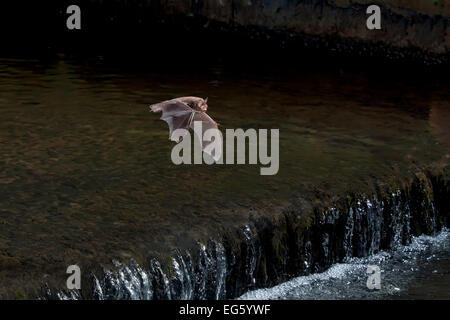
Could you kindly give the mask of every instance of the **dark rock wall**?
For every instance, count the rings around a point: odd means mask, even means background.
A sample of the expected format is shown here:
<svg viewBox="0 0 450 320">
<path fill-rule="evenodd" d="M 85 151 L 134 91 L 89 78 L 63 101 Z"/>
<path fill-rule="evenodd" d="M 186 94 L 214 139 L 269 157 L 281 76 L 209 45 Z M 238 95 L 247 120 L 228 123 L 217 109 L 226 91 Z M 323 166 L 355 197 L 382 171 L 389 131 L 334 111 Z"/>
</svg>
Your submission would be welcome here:
<svg viewBox="0 0 450 320">
<path fill-rule="evenodd" d="M 428 9 L 418 10 L 419 6 L 408 6 L 398 1 L 374 1 L 369 4 L 377 4 L 381 7 L 382 23 L 382 30 L 367 30 L 366 25 L 366 9 L 368 5 L 361 1 L 290 0 L 154 0 L 147 1 L 148 5 L 167 15 L 196 15 L 231 25 L 248 26 L 257 26 L 290 34 L 303 33 L 309 35 L 328 35 L 374 42 L 380 42 L 390 46 L 399 47 L 416 47 L 426 51 L 440 54 L 449 52 L 450 44 L 450 26 L 446 8 L 450 5 L 447 0 L 433 5 Z M 442 4 L 442 10 L 432 10 L 436 7 L 440 8 Z M 129 6 L 134 2 L 128 1 Z"/>
<path fill-rule="evenodd" d="M 146 49 L 147 55 L 178 44 L 180 48 L 190 48 L 195 51 L 203 41 L 205 48 L 218 47 L 220 52 L 229 47 L 234 51 L 248 50 L 250 46 L 241 48 L 248 40 L 255 39 L 262 42 L 261 50 L 286 46 L 290 48 L 299 46 L 298 56 L 307 49 L 328 53 L 367 57 L 373 56 L 394 59 L 403 59 L 435 64 L 449 61 L 450 35 L 450 0 L 437 0 L 426 6 L 414 0 L 410 6 L 408 1 L 398 0 L 372 1 L 381 7 L 381 30 L 368 30 L 366 26 L 368 1 L 364 0 L 155 0 L 110 0 L 54 0 L 43 3 L 18 0 L 0 9 L 0 22 L 2 39 L 8 51 L 19 48 L 22 53 L 40 48 L 68 47 L 69 52 L 82 49 L 94 51 L 98 46 L 111 52 L 125 48 L 137 53 Z M 81 30 L 75 31 L 66 29 L 67 7 L 73 4 L 80 5 L 82 17 Z"/>
</svg>

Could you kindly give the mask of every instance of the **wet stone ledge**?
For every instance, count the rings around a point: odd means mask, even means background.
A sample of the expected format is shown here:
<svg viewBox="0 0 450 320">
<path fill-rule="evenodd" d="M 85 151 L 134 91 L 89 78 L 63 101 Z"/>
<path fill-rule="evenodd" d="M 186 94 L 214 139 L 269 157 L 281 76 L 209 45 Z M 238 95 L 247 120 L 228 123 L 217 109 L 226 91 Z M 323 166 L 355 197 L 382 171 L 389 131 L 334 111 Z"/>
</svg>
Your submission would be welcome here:
<svg viewBox="0 0 450 320">
<path fill-rule="evenodd" d="M 294 277 L 323 271 L 333 264 L 351 257 L 363 257 L 401 245 L 409 244 L 413 235 L 434 234 L 449 226 L 450 198 L 449 167 L 442 170 L 416 174 L 413 180 L 401 187 L 386 184 L 369 196 L 362 194 L 350 194 L 344 197 L 333 206 L 323 209 L 316 208 L 310 215 L 301 214 L 294 208 L 285 212 L 276 220 L 264 218 L 255 219 L 238 229 L 230 230 L 220 239 L 210 240 L 205 243 L 198 243 L 196 250 L 183 252 L 175 249 L 170 262 L 163 266 L 156 258 L 150 259 L 147 267 L 142 267 L 133 260 L 123 263 L 114 260 L 114 270 L 103 269 L 100 273 L 91 272 L 91 286 L 85 291 L 66 291 L 45 289 L 44 298 L 51 299 L 227 299 L 239 297 L 249 290 L 273 286 Z"/>
</svg>

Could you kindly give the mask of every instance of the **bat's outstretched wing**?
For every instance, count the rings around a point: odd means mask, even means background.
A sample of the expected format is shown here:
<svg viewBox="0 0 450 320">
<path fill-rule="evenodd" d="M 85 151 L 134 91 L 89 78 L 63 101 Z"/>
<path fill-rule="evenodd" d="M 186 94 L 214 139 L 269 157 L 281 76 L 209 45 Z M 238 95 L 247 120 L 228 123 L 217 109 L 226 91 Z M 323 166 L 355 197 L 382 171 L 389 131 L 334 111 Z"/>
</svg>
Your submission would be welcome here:
<svg viewBox="0 0 450 320">
<path fill-rule="evenodd" d="M 188 130 L 190 127 L 190 123 L 194 115 L 195 111 L 186 104 L 178 100 L 170 100 L 155 104 L 150 106 L 152 112 L 158 112 L 162 111 L 161 119 L 167 122 L 169 126 L 169 139 L 178 143 L 181 139 L 182 137 L 179 138 L 179 140 L 173 137 L 173 133 L 176 129 L 180 129 L 180 128 Z"/>
<path fill-rule="evenodd" d="M 212 141 L 205 141 L 203 140 L 204 134 L 208 129 L 218 129 L 218 126 L 216 122 L 204 112 L 195 112 L 195 113 L 191 122 L 190 126 L 193 130 L 194 128 L 194 124 L 197 120 L 202 122 L 202 137 L 197 137 L 199 138 L 201 142 L 202 150 L 207 153 L 211 156 L 217 161 L 220 156 L 220 154 L 212 154 L 206 150 L 205 149 L 208 145 L 212 143 Z M 222 141 L 220 141 L 220 146 L 220 150 L 222 147 Z"/>
</svg>

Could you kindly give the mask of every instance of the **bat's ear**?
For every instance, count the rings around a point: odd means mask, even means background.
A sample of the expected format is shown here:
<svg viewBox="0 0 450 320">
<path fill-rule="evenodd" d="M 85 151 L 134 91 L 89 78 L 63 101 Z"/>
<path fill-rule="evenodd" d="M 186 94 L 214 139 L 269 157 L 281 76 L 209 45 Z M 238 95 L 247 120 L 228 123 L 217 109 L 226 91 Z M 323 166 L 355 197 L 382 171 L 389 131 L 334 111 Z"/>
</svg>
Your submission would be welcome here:
<svg viewBox="0 0 450 320">
<path fill-rule="evenodd" d="M 204 100 L 206 104 L 208 100 L 208 97 L 207 96 Z"/>
</svg>

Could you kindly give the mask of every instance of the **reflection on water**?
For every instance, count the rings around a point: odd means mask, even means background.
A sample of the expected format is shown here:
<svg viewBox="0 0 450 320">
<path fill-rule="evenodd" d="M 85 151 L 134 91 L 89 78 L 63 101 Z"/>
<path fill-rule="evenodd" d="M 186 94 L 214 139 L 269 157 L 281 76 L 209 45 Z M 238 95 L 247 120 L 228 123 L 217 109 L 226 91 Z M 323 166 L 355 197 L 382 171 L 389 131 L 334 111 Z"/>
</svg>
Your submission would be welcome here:
<svg viewBox="0 0 450 320">
<path fill-rule="evenodd" d="M 149 69 L 126 69 L 94 59 L 78 62 L 62 59 L 51 61 L 1 59 L 0 64 L 0 260 L 11 272 L 34 272 L 40 275 L 44 264 L 47 272 L 67 265 L 92 259 L 107 263 L 112 258 L 142 257 L 150 253 L 166 252 L 171 246 L 186 247 L 195 239 L 213 237 L 222 227 L 245 223 L 253 211 L 271 213 L 272 208 L 298 194 L 307 194 L 319 186 L 331 193 L 351 189 L 363 190 L 368 177 L 385 177 L 412 167 L 444 158 L 449 152 L 447 123 L 449 94 L 447 87 L 425 81 L 418 83 L 410 81 L 371 76 L 362 72 L 342 71 L 290 72 L 286 70 L 230 70 L 222 63 L 203 69 L 156 71 Z M 259 166 L 238 165 L 230 166 L 208 165 L 175 166 L 169 161 L 173 143 L 169 141 L 167 124 L 148 112 L 148 104 L 187 94 L 209 98 L 209 114 L 224 128 L 280 128 L 280 170 L 276 176 L 259 176 Z"/>
</svg>

